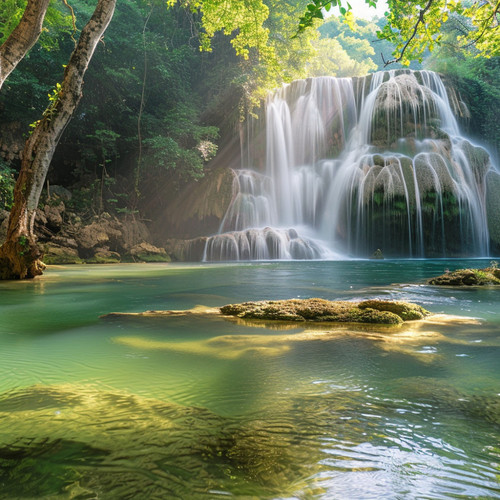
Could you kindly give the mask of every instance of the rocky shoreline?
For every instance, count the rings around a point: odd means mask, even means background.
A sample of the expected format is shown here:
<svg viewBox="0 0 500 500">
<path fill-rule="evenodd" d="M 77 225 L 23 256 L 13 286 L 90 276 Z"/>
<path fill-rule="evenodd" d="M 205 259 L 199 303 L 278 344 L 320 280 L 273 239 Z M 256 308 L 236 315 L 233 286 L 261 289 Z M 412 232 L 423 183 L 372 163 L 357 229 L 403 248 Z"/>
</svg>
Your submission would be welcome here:
<svg viewBox="0 0 500 500">
<path fill-rule="evenodd" d="M 92 263 L 103 264 L 125 262 L 170 262 L 170 257 L 164 248 L 153 245 L 151 235 L 145 223 L 132 214 L 126 214 L 115 216 L 105 212 L 85 219 L 67 208 L 72 193 L 61 186 L 52 186 L 51 193 L 39 208 L 35 224 L 35 232 L 38 237 L 38 241 L 44 255 L 43 260 L 45 264 L 73 264 Z M 8 211 L 0 211 L 0 244 L 5 240 L 9 215 Z"/>
</svg>

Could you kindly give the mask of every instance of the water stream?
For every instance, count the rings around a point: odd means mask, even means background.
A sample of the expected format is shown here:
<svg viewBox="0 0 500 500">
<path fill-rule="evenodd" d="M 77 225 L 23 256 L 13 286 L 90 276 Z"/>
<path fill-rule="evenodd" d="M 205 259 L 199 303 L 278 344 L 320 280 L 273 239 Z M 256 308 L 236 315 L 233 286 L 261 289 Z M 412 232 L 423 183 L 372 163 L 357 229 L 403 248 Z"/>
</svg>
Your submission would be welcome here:
<svg viewBox="0 0 500 500">
<path fill-rule="evenodd" d="M 476 257 L 489 255 L 489 238 L 486 196 L 487 176 L 498 176 L 487 151 L 468 140 L 460 130 L 456 114 L 467 115 L 465 105 L 457 98 L 449 99 L 446 88 L 438 75 L 432 72 L 390 71 L 359 78 L 320 77 L 297 81 L 280 89 L 270 96 L 260 120 L 249 124 L 250 135 L 242 169 L 235 172 L 233 200 L 222 222 L 219 233 L 208 239 L 204 260 L 328 259 L 348 256 L 369 257 L 379 248 L 388 257 Z"/>
<path fill-rule="evenodd" d="M 500 338 L 499 296 L 496 288 L 440 289 L 423 284 L 426 278 L 460 267 L 484 267 L 488 261 L 424 260 L 377 261 L 357 260 L 178 265 L 52 266 L 42 278 L 29 282 L 0 282 L 0 499 L 135 499 L 296 498 L 301 499 L 500 498 Z M 137 312 L 153 309 L 189 309 L 201 304 L 210 307 L 248 300 L 313 296 L 335 299 L 387 298 L 416 301 L 431 311 L 479 319 L 425 324 L 395 332 L 331 327 L 326 334 L 298 326 L 251 325 L 195 315 L 157 319 L 117 318 L 108 321 L 99 317 L 112 311 Z"/>
</svg>

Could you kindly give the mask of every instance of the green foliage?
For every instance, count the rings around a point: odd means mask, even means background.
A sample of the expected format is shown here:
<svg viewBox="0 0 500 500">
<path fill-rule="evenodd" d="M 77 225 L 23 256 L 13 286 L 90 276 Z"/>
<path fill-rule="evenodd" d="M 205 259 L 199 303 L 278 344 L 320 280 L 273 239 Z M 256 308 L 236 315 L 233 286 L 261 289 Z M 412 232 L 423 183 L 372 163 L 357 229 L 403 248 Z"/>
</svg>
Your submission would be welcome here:
<svg viewBox="0 0 500 500">
<path fill-rule="evenodd" d="M 0 210 L 8 210 L 8 211 L 12 208 L 13 200 L 13 195 L 15 183 L 15 177 L 14 179 L 15 170 L 10 167 L 4 160 L 0 159 Z"/>
<path fill-rule="evenodd" d="M 458 92 L 460 98 L 466 102 L 471 114 L 470 121 L 463 126 L 468 126 L 469 133 L 486 141 L 500 153 L 500 123 L 498 119 L 498 110 L 500 106 L 500 61 L 498 57 L 487 58 L 477 57 L 468 50 L 461 50 L 459 38 L 463 30 L 465 19 L 454 14 L 443 28 L 442 45 L 426 61 L 426 68 L 445 74 L 452 85 Z"/>
<path fill-rule="evenodd" d="M 318 30 L 321 35 L 321 39 L 313 43 L 317 51 L 317 55 L 308 65 L 311 76 L 328 75 L 341 77 L 366 75 L 371 71 L 377 70 L 378 66 L 374 61 L 375 51 L 370 43 L 376 36 L 377 26 L 370 22 L 362 20 L 356 20 L 356 31 L 351 29 L 336 16 L 331 16 Z"/>
<path fill-rule="evenodd" d="M 384 70 L 384 56 L 388 56 L 396 49 L 393 44 L 385 40 L 378 40 L 377 33 L 388 23 L 384 17 L 373 21 L 355 18 L 351 27 L 346 24 L 338 16 L 330 16 L 318 29 L 321 35 L 320 40 L 313 42 L 318 54 L 308 64 L 309 73 L 311 76 L 328 75 L 341 77 L 354 76 L 363 76 L 371 72 Z M 421 65 L 414 60 L 411 64 L 411 69 L 421 69 Z M 396 68 L 402 65 L 396 64 Z"/>
<path fill-rule="evenodd" d="M 50 4 L 45 17 L 42 32 L 39 41 L 39 47 L 48 50 L 58 49 L 61 34 L 72 32 L 72 17 L 69 10 L 63 4 L 60 0 L 53 0 Z M 20 21 L 28 0 L 3 0 L 0 4 L 0 45 L 5 41 Z"/>
<path fill-rule="evenodd" d="M 302 17 L 300 18 L 298 28 L 297 34 L 303 33 L 308 28 L 314 27 L 316 24 L 315 20 L 324 20 L 324 11 L 329 12 L 332 7 L 338 7 L 344 23 L 345 23 L 353 29 L 355 25 L 354 17 L 351 11 L 351 6 L 348 1 L 340 0 L 314 0 L 307 5 L 307 8 Z M 371 7 L 376 7 L 376 0 L 365 0 L 366 4 Z"/>
<path fill-rule="evenodd" d="M 157 136 L 143 141 L 149 147 L 148 155 L 146 163 L 152 163 L 151 167 L 160 167 L 169 170 L 177 169 L 181 177 L 185 177 L 197 179 L 203 176 L 203 159 L 200 153 L 194 149 L 184 149 L 171 137 Z"/>
<path fill-rule="evenodd" d="M 210 41 L 217 31 L 221 31 L 225 34 L 231 36 L 231 43 L 238 55 L 248 59 L 251 50 L 255 50 L 259 57 L 270 58 L 274 56 L 272 47 L 267 44 L 269 32 L 263 25 L 269 14 L 269 8 L 260 0 L 248 0 L 244 2 L 237 0 L 226 0 L 222 5 L 218 2 L 211 0 L 202 0 L 195 3 L 202 13 L 201 23 L 203 28 L 200 41 L 202 50 L 211 50 Z M 175 0 L 169 0 L 171 6 Z"/>
<path fill-rule="evenodd" d="M 443 26 L 453 14 L 463 16 L 466 21 L 463 25 L 464 31 L 457 39 L 463 48 L 483 57 L 491 58 L 500 54 L 499 34 L 500 6 L 497 0 L 472 1 L 468 0 L 387 0 L 389 9 L 385 14 L 387 21 L 377 33 L 378 38 L 389 42 L 394 45 L 393 58 L 385 62 L 385 65 L 398 62 L 407 67 L 413 59 L 422 62 L 426 51 L 431 51 L 441 44 Z M 299 23 L 298 34 L 315 25 L 315 20 L 324 18 L 323 11 L 338 6 L 343 17 L 343 22 L 354 30 L 355 23 L 350 4 L 341 0 L 312 0 L 308 5 Z M 376 6 L 378 0 L 365 0 L 369 6 Z"/>
<path fill-rule="evenodd" d="M 394 60 L 399 61 L 404 65 L 408 65 L 411 59 L 422 61 L 424 54 L 427 49 L 431 51 L 443 42 L 443 26 L 449 19 L 453 15 L 463 16 L 465 21 L 462 26 L 464 33 L 460 34 L 457 39 L 461 47 L 484 57 L 492 57 L 500 54 L 500 47 L 498 43 L 499 31 L 498 23 L 500 15 L 498 11 L 499 5 L 497 0 L 474 1 L 470 2 L 455 0 L 413 0 L 402 2 L 395 0 L 388 0 L 389 12 L 387 17 L 388 23 L 379 34 L 379 38 L 390 41 L 396 45 L 396 49 L 393 54 Z"/>
<path fill-rule="evenodd" d="M 117 146 L 117 142 L 121 135 L 111 130 L 103 129 L 98 128 L 92 134 L 88 134 L 87 137 L 90 141 L 85 143 L 87 150 L 87 158 L 93 157 L 98 164 L 102 167 L 104 167 L 109 163 L 119 158 L 119 154 Z M 104 124 L 101 123 L 96 123 L 97 128 L 98 127 Z"/>
<path fill-rule="evenodd" d="M 354 59 L 342 46 L 337 38 L 323 38 L 314 42 L 314 46 L 317 51 L 317 56 L 311 60 L 307 67 L 309 76 L 329 76 L 346 77 L 363 76 L 372 71 L 377 69 L 376 64 L 368 57 L 361 61 Z"/>
<path fill-rule="evenodd" d="M 271 14 L 264 25 L 270 30 L 269 39 L 276 56 L 276 65 L 273 69 L 271 76 L 275 80 L 267 88 L 272 88 L 284 82 L 288 83 L 299 78 L 304 78 L 307 74 L 305 69 L 308 61 L 315 55 L 314 42 L 320 34 L 312 30 L 299 36 L 295 36 L 297 20 L 306 5 L 306 0 L 266 0 Z"/>
</svg>

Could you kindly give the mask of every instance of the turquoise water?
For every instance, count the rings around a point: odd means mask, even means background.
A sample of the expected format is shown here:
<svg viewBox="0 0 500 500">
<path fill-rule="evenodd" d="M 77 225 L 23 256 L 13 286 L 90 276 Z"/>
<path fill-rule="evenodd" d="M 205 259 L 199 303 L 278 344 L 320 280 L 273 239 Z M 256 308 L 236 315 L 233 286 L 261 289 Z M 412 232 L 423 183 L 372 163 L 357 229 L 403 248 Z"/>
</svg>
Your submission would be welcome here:
<svg viewBox="0 0 500 500">
<path fill-rule="evenodd" d="M 33 282 L 0 282 L 0 498 L 88 499 L 243 498 L 358 499 L 389 498 L 500 498 L 500 291 L 494 288 L 446 289 L 424 285 L 425 279 L 461 267 L 486 267 L 490 261 L 367 261 L 168 265 L 159 264 L 53 267 Z M 417 302 L 433 312 L 476 319 L 432 322 L 379 332 L 331 327 L 326 332 L 285 325 L 248 325 L 202 315 L 155 318 L 99 318 L 107 313 L 209 307 L 250 300 L 294 297 L 337 299 L 387 298 Z"/>
</svg>

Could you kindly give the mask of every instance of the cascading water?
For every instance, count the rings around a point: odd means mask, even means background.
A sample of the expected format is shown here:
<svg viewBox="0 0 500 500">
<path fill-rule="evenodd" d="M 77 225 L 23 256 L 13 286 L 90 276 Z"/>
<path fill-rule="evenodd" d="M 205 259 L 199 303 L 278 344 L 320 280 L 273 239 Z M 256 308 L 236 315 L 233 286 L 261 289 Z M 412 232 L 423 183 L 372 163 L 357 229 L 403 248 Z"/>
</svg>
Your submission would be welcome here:
<svg viewBox="0 0 500 500">
<path fill-rule="evenodd" d="M 245 168 L 235 173 L 232 202 L 221 224 L 220 233 L 208 239 L 205 250 L 205 260 L 311 259 L 353 256 L 368 257 L 377 249 L 392 257 L 484 256 L 488 254 L 489 239 L 485 203 L 485 176 L 492 168 L 488 153 L 461 136 L 457 122 L 449 103 L 446 90 L 439 76 L 433 72 L 390 71 L 357 79 L 322 77 L 297 81 L 280 89 L 268 99 L 265 111 L 266 146 L 264 158 L 252 157 L 249 164 L 265 164 L 264 170 Z"/>
</svg>

